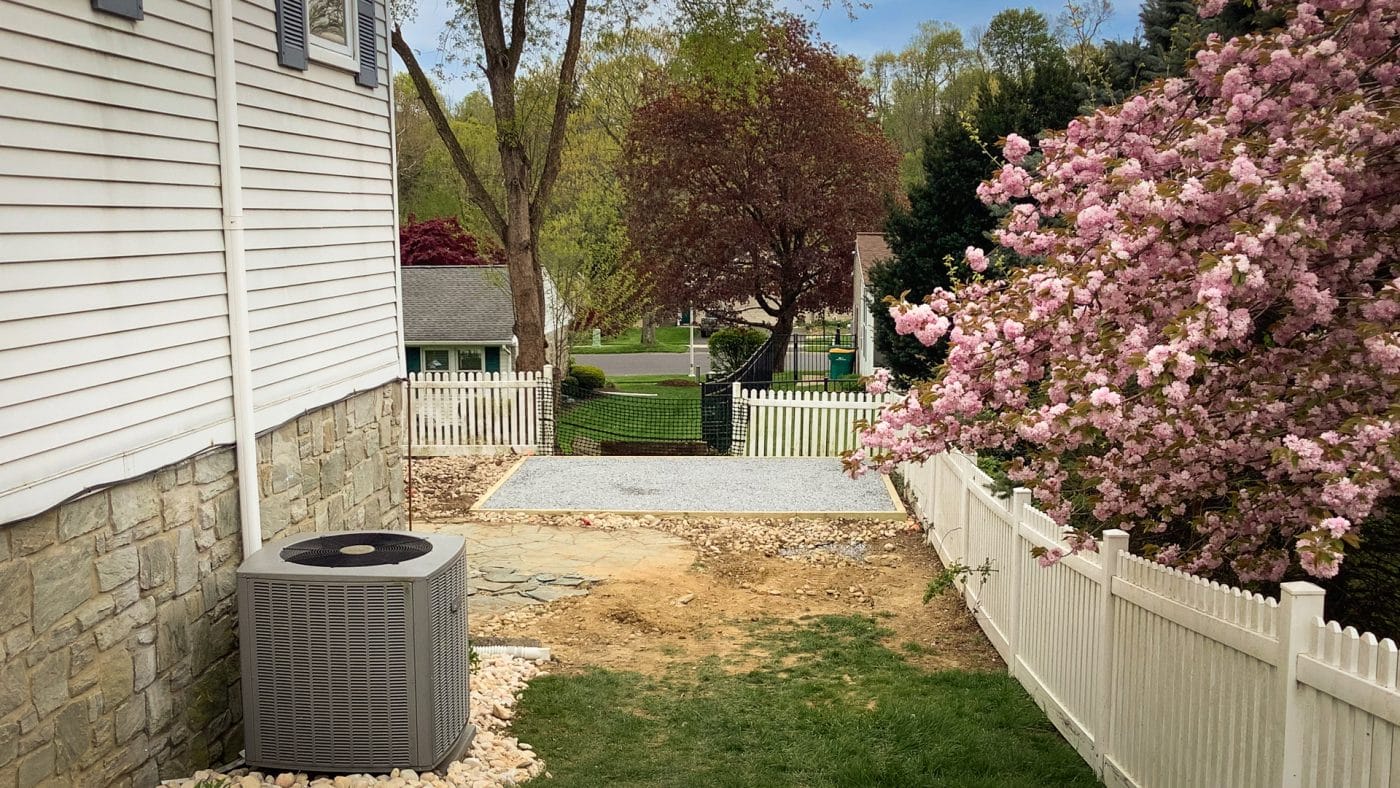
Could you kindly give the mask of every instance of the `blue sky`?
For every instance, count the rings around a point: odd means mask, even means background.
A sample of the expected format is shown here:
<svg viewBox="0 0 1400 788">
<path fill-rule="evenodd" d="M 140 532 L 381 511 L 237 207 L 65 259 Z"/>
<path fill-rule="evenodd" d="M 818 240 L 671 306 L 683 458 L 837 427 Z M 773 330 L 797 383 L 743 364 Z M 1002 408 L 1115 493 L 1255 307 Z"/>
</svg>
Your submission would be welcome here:
<svg viewBox="0 0 1400 788">
<path fill-rule="evenodd" d="M 1065 4 L 1060 0 L 870 0 L 870 8 L 859 10 L 852 20 L 842 8 L 835 7 L 822 12 L 815 18 L 819 35 L 842 51 L 867 58 L 879 51 L 901 49 L 912 36 L 920 22 L 933 19 L 951 23 L 967 31 L 974 27 L 983 27 L 1000 10 L 1033 6 L 1053 22 Z M 450 14 L 448 9 L 454 0 L 418 0 L 416 18 L 403 24 L 405 38 L 414 47 L 423 66 L 430 70 L 440 60 L 437 51 L 438 36 Z M 1101 33 L 1105 38 L 1128 38 L 1135 32 L 1141 0 L 1115 0 L 1113 16 Z M 450 100 L 457 100 L 476 84 L 470 74 L 457 76 L 443 87 Z"/>
<path fill-rule="evenodd" d="M 855 19 L 851 20 L 843 9 L 833 8 L 822 12 L 817 20 L 818 30 L 822 38 L 836 45 L 839 50 L 866 58 L 880 51 L 901 49 L 911 37 L 919 22 L 932 19 L 951 23 L 967 32 L 974 27 L 983 27 L 997 12 L 1010 8 L 1032 7 L 1044 14 L 1053 24 L 1064 6 L 1063 0 L 935 0 L 871 0 L 869 9 L 859 10 Z M 1102 31 L 1104 38 L 1129 38 L 1136 29 L 1140 0 L 1115 0 L 1113 16 Z"/>
</svg>

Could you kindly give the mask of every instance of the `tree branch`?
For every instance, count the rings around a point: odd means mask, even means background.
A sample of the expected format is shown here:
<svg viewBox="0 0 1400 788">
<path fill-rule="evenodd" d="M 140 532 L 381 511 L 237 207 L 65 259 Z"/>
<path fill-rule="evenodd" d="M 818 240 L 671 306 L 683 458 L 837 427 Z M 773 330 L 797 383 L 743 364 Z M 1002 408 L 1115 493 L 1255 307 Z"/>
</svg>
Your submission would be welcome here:
<svg viewBox="0 0 1400 788">
<path fill-rule="evenodd" d="M 458 140 L 431 84 L 418 62 L 412 49 L 403 38 L 400 28 L 396 26 L 392 32 L 391 41 L 393 48 L 403 61 L 418 92 L 420 101 L 431 119 L 439 137 L 445 146 L 459 174 L 465 183 L 470 198 L 482 211 L 498 238 L 504 243 L 507 235 L 507 225 L 499 207 L 489 193 Z"/>
<path fill-rule="evenodd" d="M 588 0 L 572 0 L 570 4 L 568 34 L 559 72 L 558 88 L 546 154 L 533 197 L 530 201 L 530 217 L 532 230 L 537 230 L 542 222 L 552 189 L 559 174 L 568 119 L 575 97 L 577 64 L 581 47 L 581 36 Z"/>
<path fill-rule="evenodd" d="M 526 14 L 527 0 L 513 0 L 512 15 L 511 36 L 508 46 L 509 67 L 510 73 L 515 73 L 522 57 L 525 41 L 527 36 L 526 25 Z"/>
</svg>

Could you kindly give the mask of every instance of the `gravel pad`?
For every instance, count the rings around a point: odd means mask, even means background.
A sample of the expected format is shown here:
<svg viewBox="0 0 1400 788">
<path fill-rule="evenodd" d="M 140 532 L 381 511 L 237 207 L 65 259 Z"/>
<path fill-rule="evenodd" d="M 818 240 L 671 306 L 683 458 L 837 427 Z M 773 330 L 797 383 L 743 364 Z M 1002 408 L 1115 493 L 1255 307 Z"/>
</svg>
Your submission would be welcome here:
<svg viewBox="0 0 1400 788">
<path fill-rule="evenodd" d="M 883 476 L 871 473 L 855 481 L 845 475 L 839 460 L 832 458 L 804 459 L 701 457 L 529 457 L 476 508 L 484 510 L 534 510 L 596 512 L 680 512 L 897 514 L 903 511 L 892 499 Z"/>
</svg>

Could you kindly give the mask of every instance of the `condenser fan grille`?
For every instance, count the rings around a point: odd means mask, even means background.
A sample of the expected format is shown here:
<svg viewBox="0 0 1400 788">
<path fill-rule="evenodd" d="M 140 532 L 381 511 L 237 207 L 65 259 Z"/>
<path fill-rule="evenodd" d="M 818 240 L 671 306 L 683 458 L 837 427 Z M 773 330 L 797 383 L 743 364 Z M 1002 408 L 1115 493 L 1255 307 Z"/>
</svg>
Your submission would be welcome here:
<svg viewBox="0 0 1400 788">
<path fill-rule="evenodd" d="M 282 560 L 301 565 L 330 568 L 349 567 L 365 567 L 397 564 L 425 555 L 433 549 L 429 540 L 402 534 L 372 533 L 331 534 L 303 541 L 287 547 L 279 553 Z"/>
</svg>

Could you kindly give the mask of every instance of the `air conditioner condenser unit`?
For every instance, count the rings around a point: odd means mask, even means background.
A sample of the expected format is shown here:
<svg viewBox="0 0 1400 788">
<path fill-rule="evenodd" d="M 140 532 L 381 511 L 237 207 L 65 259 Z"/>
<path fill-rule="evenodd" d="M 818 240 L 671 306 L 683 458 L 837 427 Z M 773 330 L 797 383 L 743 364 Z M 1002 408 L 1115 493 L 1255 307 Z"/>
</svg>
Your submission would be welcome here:
<svg viewBox="0 0 1400 788">
<path fill-rule="evenodd" d="M 381 773 L 397 768 L 434 770 L 463 755 L 475 731 L 469 724 L 469 675 L 464 541 L 461 536 L 384 531 L 305 534 L 271 542 L 245 560 L 237 572 L 246 762 L 257 768 L 310 772 Z"/>
</svg>

